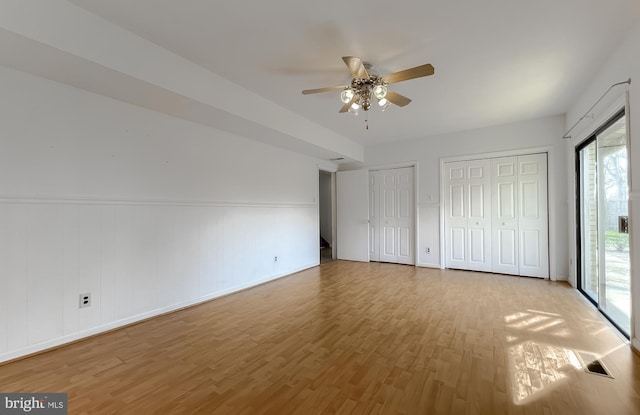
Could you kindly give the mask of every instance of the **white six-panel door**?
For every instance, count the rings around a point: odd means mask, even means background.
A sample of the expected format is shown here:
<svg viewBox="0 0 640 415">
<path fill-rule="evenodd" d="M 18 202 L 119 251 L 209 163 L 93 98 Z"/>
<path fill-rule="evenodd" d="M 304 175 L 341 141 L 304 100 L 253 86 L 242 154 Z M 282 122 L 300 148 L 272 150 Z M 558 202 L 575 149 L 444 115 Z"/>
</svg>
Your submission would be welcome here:
<svg viewBox="0 0 640 415">
<path fill-rule="evenodd" d="M 398 249 L 398 231 L 397 227 L 398 203 L 397 174 L 392 170 L 379 171 L 380 185 L 380 261 L 387 262 L 395 262 Z"/>
<path fill-rule="evenodd" d="M 445 212 L 446 217 L 445 221 L 446 267 L 484 271 L 491 271 L 491 188 L 490 165 L 489 160 L 475 160 L 449 163 L 445 163 Z"/>
<path fill-rule="evenodd" d="M 479 271 L 491 271 L 492 267 L 491 256 L 492 251 L 491 246 L 491 191 L 490 160 L 475 160 L 467 162 L 468 204 L 467 210 L 468 258 L 468 264 L 467 269 Z"/>
<path fill-rule="evenodd" d="M 370 172 L 369 175 L 369 257 L 370 261 L 380 261 L 380 217 L 379 219 L 380 211 L 380 183 L 379 185 L 380 175 L 375 172 Z"/>
<path fill-rule="evenodd" d="M 397 239 L 398 241 L 396 262 L 404 264 L 415 264 L 415 200 L 414 167 L 397 169 L 397 214 L 396 219 Z"/>
<path fill-rule="evenodd" d="M 518 222 L 517 200 L 518 180 L 518 166 L 517 157 L 505 157 L 491 160 L 492 180 L 494 187 L 492 194 L 492 245 L 494 249 L 492 253 L 492 268 L 494 272 L 519 275 Z"/>
<path fill-rule="evenodd" d="M 467 181 L 466 162 L 453 162 L 444 164 L 445 186 L 445 234 L 446 256 L 445 265 L 449 268 L 459 268 L 464 269 L 468 268 L 467 239 L 467 192 L 468 186 Z"/>
<path fill-rule="evenodd" d="M 414 231 L 414 167 L 403 168 L 374 171 L 370 172 L 370 206 L 375 205 L 375 207 L 370 209 L 370 217 L 371 221 L 370 228 L 372 236 L 370 243 L 370 258 L 377 261 L 410 264 L 415 264 Z"/>
<path fill-rule="evenodd" d="M 519 224 L 519 243 L 520 275 L 528 276 L 549 277 L 548 250 L 548 216 L 547 163 L 546 154 L 535 154 L 518 157 L 518 176 L 519 190 L 518 194 Z"/>
<path fill-rule="evenodd" d="M 545 153 L 522 156 L 444 163 L 443 168 L 445 192 L 444 208 L 445 214 L 445 267 L 529 276 L 548 277 L 547 162 Z"/>
</svg>

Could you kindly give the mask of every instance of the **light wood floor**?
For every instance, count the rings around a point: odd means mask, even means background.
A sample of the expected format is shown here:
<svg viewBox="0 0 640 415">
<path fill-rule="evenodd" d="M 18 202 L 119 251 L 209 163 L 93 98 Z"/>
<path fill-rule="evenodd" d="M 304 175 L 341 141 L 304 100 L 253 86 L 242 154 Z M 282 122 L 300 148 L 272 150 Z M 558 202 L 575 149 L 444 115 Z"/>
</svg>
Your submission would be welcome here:
<svg viewBox="0 0 640 415">
<path fill-rule="evenodd" d="M 369 414 L 640 414 L 640 359 L 587 302 L 565 283 L 470 272 L 423 269 L 400 265 L 335 261 L 261 286 L 0 367 L 0 392 L 68 392 L 70 414 Z M 586 374 L 576 357 L 579 351 L 599 355 L 616 379 Z"/>
</svg>

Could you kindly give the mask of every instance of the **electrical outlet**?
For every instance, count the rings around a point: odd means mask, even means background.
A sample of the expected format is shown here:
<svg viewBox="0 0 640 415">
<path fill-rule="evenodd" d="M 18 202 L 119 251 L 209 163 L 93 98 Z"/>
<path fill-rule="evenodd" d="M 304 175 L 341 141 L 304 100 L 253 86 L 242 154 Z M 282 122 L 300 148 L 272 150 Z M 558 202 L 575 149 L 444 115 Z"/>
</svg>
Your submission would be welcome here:
<svg viewBox="0 0 640 415">
<path fill-rule="evenodd" d="M 91 294 L 89 293 L 79 294 L 79 308 L 85 308 L 90 306 L 91 304 Z"/>
<path fill-rule="evenodd" d="M 430 254 L 431 252 L 431 251 L 430 247 L 427 247 L 426 250 L 426 254 Z"/>
<path fill-rule="evenodd" d="M 278 257 L 276 256 L 274 256 L 274 262 L 277 262 L 278 261 Z"/>
</svg>

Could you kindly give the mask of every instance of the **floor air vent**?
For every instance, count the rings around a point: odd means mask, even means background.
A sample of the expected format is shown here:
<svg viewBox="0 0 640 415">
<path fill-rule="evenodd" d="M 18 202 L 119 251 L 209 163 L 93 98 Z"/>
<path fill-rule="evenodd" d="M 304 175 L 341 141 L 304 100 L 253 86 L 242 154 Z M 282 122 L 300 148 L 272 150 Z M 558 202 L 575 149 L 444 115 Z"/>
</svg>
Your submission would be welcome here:
<svg viewBox="0 0 640 415">
<path fill-rule="evenodd" d="M 593 355 L 586 353 L 579 353 L 580 357 L 583 362 L 583 366 L 586 372 L 592 374 L 606 377 L 610 378 L 614 378 L 609 371 L 600 360 Z"/>
</svg>

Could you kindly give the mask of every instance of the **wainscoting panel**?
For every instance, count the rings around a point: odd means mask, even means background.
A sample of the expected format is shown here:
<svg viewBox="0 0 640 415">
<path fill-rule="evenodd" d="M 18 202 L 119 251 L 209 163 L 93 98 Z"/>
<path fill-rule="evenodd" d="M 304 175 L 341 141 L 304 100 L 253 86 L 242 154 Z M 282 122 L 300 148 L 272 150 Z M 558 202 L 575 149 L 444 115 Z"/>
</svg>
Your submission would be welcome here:
<svg viewBox="0 0 640 415">
<path fill-rule="evenodd" d="M 0 361 L 4 361 L 232 292 L 319 264 L 318 241 L 318 214 L 316 205 L 275 205 L 216 203 L 196 203 L 36 200 L 2 198 L 0 204 Z M 91 306 L 79 308 L 79 294 L 91 293 Z"/>
</svg>

